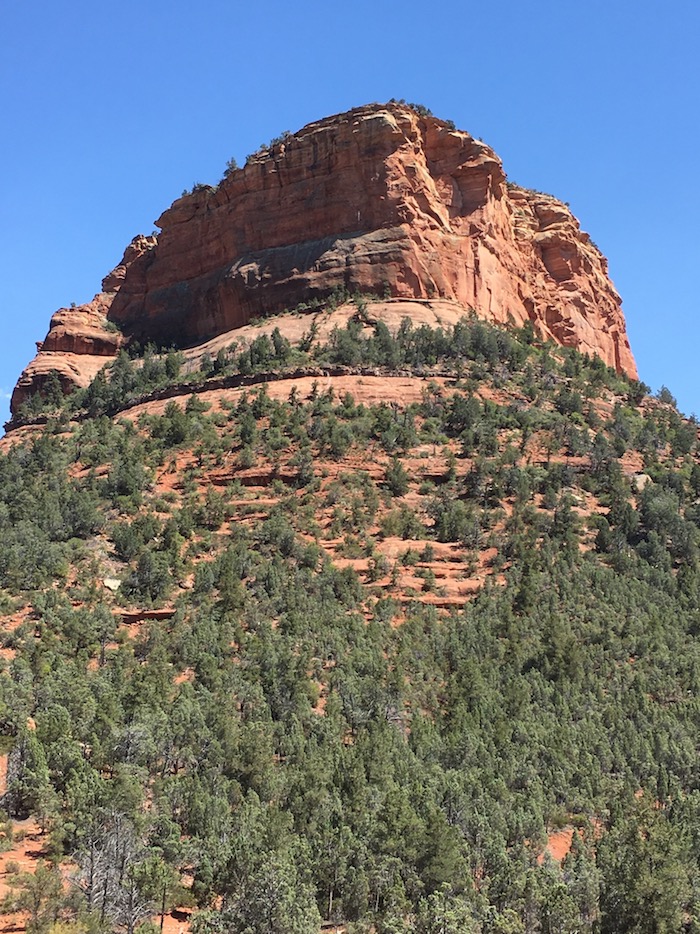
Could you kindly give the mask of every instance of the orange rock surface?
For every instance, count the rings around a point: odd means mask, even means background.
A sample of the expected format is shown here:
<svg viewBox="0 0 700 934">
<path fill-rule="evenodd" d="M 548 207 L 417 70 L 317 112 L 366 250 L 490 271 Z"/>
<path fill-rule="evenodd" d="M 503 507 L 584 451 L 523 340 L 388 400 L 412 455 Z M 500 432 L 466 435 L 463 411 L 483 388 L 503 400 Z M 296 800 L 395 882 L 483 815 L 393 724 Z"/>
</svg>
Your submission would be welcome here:
<svg viewBox="0 0 700 934">
<path fill-rule="evenodd" d="M 252 318 L 276 313 L 339 288 L 397 298 L 449 300 L 487 320 L 518 325 L 530 320 L 540 335 L 598 356 L 620 371 L 637 376 L 618 295 L 608 276 L 607 262 L 566 206 L 555 198 L 508 183 L 499 157 L 486 144 L 432 116 L 421 116 L 404 104 L 369 105 L 310 124 L 255 154 L 242 169 L 229 173 L 216 188 L 203 186 L 177 200 L 158 220 L 159 237 L 134 239 L 121 263 L 103 282 L 104 291 L 90 305 L 74 310 L 85 317 L 85 335 L 80 334 L 80 315 L 58 312 L 41 352 L 22 377 L 23 388 L 12 408 L 33 389 L 45 353 L 71 353 L 92 356 L 115 351 L 118 343 L 104 338 L 104 321 L 94 333 L 92 312 L 118 324 L 125 337 L 193 345 L 246 324 Z"/>
<path fill-rule="evenodd" d="M 137 236 L 129 246 L 121 262 L 102 282 L 103 291 L 95 296 L 92 301 L 83 305 L 60 309 L 52 316 L 49 331 L 44 341 L 37 343 L 38 354 L 24 370 L 12 394 L 11 411 L 15 414 L 26 399 L 41 388 L 51 374 L 56 374 L 65 392 L 87 386 L 110 358 L 116 355 L 124 340 L 117 327 L 108 321 L 108 311 L 133 259 L 155 246 L 155 237 Z"/>
</svg>

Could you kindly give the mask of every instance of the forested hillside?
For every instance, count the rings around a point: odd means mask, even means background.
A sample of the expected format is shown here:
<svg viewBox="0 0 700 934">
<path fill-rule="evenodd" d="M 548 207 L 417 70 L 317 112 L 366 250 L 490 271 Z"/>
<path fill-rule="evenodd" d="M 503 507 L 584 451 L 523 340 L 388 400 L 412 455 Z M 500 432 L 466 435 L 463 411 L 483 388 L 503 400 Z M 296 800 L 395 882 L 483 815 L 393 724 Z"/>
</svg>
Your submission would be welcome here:
<svg viewBox="0 0 700 934">
<path fill-rule="evenodd" d="M 352 932 L 453 934 L 676 932 L 700 930 L 700 646 L 700 465 L 697 424 L 680 416 L 667 389 L 655 396 L 598 361 L 538 340 L 532 329 L 502 330 L 471 318 L 445 330 L 403 324 L 395 334 L 371 316 L 372 303 L 358 297 L 347 326 L 320 342 L 312 328 L 293 346 L 277 328 L 186 371 L 181 354 L 151 348 L 120 356 L 90 387 L 65 398 L 50 381 L 15 420 L 0 457 L 0 598 L 4 618 L 0 654 L 0 737 L 7 759 L 1 846 L 11 851 L 29 817 L 39 826 L 43 852 L 30 873 L 1 862 L 5 912 L 33 932 L 149 931 L 178 917 L 197 934 L 317 934 L 323 924 Z"/>
</svg>

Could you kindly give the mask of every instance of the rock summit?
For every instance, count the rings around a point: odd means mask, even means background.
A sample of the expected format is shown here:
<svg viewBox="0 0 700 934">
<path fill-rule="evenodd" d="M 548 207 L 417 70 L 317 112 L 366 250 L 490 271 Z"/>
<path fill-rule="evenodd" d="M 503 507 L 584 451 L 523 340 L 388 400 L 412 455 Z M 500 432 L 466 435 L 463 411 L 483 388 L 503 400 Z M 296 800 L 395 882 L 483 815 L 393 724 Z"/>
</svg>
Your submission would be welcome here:
<svg viewBox="0 0 700 934">
<path fill-rule="evenodd" d="M 453 125 L 400 103 L 367 105 L 308 125 L 295 134 L 286 134 L 249 157 L 244 168 L 229 170 L 218 186 L 200 186 L 176 200 L 156 221 L 160 234 L 135 237 L 118 266 L 103 280 L 101 292 L 88 304 L 54 313 L 48 334 L 19 380 L 12 398 L 13 413 L 54 372 L 65 390 L 87 385 L 110 357 L 131 341 L 192 346 L 245 325 L 250 319 L 268 316 L 341 291 L 393 299 L 446 300 L 490 322 L 519 326 L 529 321 L 540 336 L 600 357 L 607 364 L 632 377 L 637 375 L 618 294 L 608 276 L 607 261 L 564 203 L 551 196 L 509 183 L 498 156 L 489 146 Z"/>
</svg>

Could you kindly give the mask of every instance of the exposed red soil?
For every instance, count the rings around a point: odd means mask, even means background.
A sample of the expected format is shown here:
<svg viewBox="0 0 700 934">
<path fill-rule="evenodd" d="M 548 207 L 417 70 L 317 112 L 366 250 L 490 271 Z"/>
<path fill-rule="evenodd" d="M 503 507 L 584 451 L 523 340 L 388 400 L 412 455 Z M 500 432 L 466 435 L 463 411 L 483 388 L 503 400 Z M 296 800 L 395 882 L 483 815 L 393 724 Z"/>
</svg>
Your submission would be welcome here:
<svg viewBox="0 0 700 934">
<path fill-rule="evenodd" d="M 314 713 L 322 717 L 325 713 L 325 709 L 327 704 L 328 697 L 326 693 L 320 693 L 317 701 L 313 708 Z"/>
<path fill-rule="evenodd" d="M 194 681 L 195 675 L 193 668 L 186 668 L 173 679 L 173 683 L 177 685 L 185 683 L 191 683 Z"/>
<path fill-rule="evenodd" d="M 117 628 L 117 633 L 120 638 L 126 638 L 131 641 L 135 640 L 140 634 L 142 630 L 141 622 L 133 622 L 135 623 L 123 624 Z M 109 642 L 105 647 L 109 649 L 114 649 L 118 648 L 118 642 Z"/>
<path fill-rule="evenodd" d="M 0 453 L 5 454 L 16 444 L 29 440 L 44 431 L 44 425 L 27 425 L 12 430 L 9 434 L 5 434 L 0 440 Z"/>
<path fill-rule="evenodd" d="M 192 910 L 188 908 L 174 908 L 164 916 L 162 929 L 165 934 L 187 934 L 191 929 L 191 924 Z M 160 915 L 153 919 L 156 926 L 160 927 Z"/>
<path fill-rule="evenodd" d="M 21 626 L 31 616 L 32 610 L 30 606 L 25 606 L 10 614 L 2 616 L 0 629 L 4 631 L 13 631 Z"/>
<path fill-rule="evenodd" d="M 574 831 L 574 827 L 566 827 L 559 830 L 549 833 L 546 847 L 543 853 L 538 856 L 538 863 L 542 863 L 545 858 L 545 854 L 549 854 L 551 858 L 558 862 L 562 861 L 570 851 L 572 844 Z"/>
<path fill-rule="evenodd" d="M 34 873 L 44 855 L 47 838 L 41 831 L 39 825 L 32 817 L 26 820 L 14 822 L 14 833 L 15 839 L 11 848 L 0 854 L 0 900 L 13 891 L 11 883 L 17 876 L 7 871 L 8 864 L 15 864 L 19 872 Z M 0 932 L 25 932 L 28 918 L 24 913 L 12 912 L 0 916 Z"/>
</svg>

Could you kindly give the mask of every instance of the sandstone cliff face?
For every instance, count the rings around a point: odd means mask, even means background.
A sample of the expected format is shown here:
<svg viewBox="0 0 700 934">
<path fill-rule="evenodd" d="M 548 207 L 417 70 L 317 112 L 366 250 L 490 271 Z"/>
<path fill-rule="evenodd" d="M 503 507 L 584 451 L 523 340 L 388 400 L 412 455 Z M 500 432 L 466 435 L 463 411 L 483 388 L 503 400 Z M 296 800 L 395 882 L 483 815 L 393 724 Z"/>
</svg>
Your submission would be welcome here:
<svg viewBox="0 0 700 934">
<path fill-rule="evenodd" d="M 103 281 L 104 293 L 80 310 L 89 316 L 93 304 L 129 338 L 195 344 L 246 324 L 251 317 L 272 314 L 314 297 L 324 297 L 337 287 L 396 298 L 448 299 L 490 321 L 519 324 L 530 320 L 541 335 L 601 357 L 609 365 L 636 377 L 619 296 L 608 278 L 607 263 L 565 205 L 554 198 L 508 184 L 500 160 L 487 145 L 435 118 L 421 116 L 401 104 L 367 106 L 314 123 L 253 156 L 244 168 L 230 174 L 217 188 L 203 188 L 177 200 L 158 220 L 159 237 L 135 239 L 117 269 Z M 31 390 L 32 370 L 45 353 L 101 353 L 118 345 L 92 335 L 90 351 L 62 311 L 54 319 L 43 349 L 23 377 L 26 392 Z"/>
<path fill-rule="evenodd" d="M 120 264 L 102 281 L 103 291 L 94 296 L 92 301 L 83 305 L 60 309 L 52 316 L 49 331 L 44 341 L 37 343 L 38 354 L 22 373 L 13 391 L 10 410 L 15 414 L 30 395 L 40 390 L 52 373 L 57 376 L 65 392 L 88 385 L 110 357 L 114 357 L 124 343 L 124 338 L 114 323 L 108 320 L 108 313 L 128 268 L 134 259 L 155 246 L 155 237 L 138 236 L 129 245 Z"/>
</svg>

